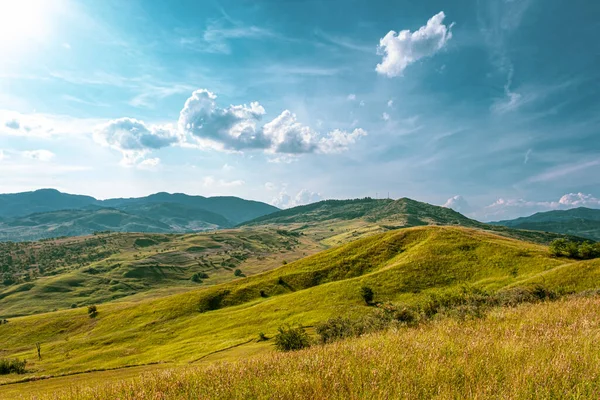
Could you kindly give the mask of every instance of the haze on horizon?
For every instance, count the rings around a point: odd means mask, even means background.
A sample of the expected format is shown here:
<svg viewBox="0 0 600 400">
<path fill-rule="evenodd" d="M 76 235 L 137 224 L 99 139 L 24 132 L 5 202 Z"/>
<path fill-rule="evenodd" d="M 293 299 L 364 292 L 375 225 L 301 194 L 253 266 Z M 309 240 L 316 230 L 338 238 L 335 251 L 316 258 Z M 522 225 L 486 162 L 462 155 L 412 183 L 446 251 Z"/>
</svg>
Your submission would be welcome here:
<svg viewBox="0 0 600 400">
<path fill-rule="evenodd" d="M 23 0 L 0 3 L 0 193 L 47 188 L 101 198 L 142 196 L 161 191 L 203 195 L 230 195 L 267 202 L 283 208 L 328 198 L 381 197 L 406 197 L 450 207 L 479 220 L 500 220 L 550 210 L 583 206 L 600 209 L 599 79 L 597 33 L 600 27 L 600 3 L 573 4 L 553 0 L 470 1 L 458 5 L 436 0 L 417 5 L 409 1 L 348 1 L 163 2 L 125 1 Z"/>
</svg>

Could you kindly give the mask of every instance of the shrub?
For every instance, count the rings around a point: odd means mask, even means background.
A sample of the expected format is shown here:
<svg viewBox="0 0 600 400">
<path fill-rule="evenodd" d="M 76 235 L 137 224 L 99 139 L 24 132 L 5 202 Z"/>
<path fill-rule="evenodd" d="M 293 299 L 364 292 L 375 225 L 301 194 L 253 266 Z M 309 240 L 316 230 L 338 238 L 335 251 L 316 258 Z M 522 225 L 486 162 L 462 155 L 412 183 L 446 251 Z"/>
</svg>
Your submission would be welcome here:
<svg viewBox="0 0 600 400">
<path fill-rule="evenodd" d="M 70 308 L 75 309 L 73 308 L 77 308 L 77 304 L 75 303 L 74 303 L 70 305 Z"/>
<path fill-rule="evenodd" d="M 265 334 L 264 332 L 259 332 L 258 336 L 258 338 L 259 336 L 258 341 L 267 341 L 268 339 L 268 338 Z"/>
<path fill-rule="evenodd" d="M 26 372 L 25 367 L 27 362 L 24 360 L 21 361 L 17 359 L 12 360 L 4 359 L 0 359 L 0 375 L 3 375 L 13 373 L 22 374 Z"/>
<path fill-rule="evenodd" d="M 299 325 L 295 327 L 289 325 L 285 325 L 278 328 L 279 333 L 275 337 L 275 347 L 281 351 L 293 351 L 302 349 L 310 346 L 310 340 L 308 335 L 302 326 Z"/>
<path fill-rule="evenodd" d="M 241 270 L 240 269 L 236 269 L 234 272 L 234 276 L 235 276 L 239 277 L 244 276 Z"/>
<path fill-rule="evenodd" d="M 337 318 L 332 318 L 324 322 L 317 325 L 315 329 L 320 338 L 320 342 L 324 344 L 328 343 L 355 335 L 354 323 L 348 318 L 336 317 Z"/>
<path fill-rule="evenodd" d="M 88 306 L 88 314 L 90 318 L 95 318 L 98 314 L 97 308 L 95 305 L 92 305 Z"/>
<path fill-rule="evenodd" d="M 198 272 L 200 273 L 196 273 L 191 277 L 191 281 L 195 282 L 196 283 L 202 283 L 202 279 L 206 279 L 209 277 L 207 273 L 203 272 Z"/>
<path fill-rule="evenodd" d="M 362 286 L 360 292 L 363 299 L 367 305 L 371 305 L 373 301 L 374 297 L 374 293 L 372 289 L 370 287 L 364 286 Z"/>
</svg>

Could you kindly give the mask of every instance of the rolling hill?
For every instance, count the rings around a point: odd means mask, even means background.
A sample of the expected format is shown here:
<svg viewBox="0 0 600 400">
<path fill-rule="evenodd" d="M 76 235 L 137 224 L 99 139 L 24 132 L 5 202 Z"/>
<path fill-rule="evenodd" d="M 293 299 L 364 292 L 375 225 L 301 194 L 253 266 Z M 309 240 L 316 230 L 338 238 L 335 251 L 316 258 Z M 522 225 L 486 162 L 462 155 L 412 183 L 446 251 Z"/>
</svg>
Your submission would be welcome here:
<svg viewBox="0 0 600 400">
<path fill-rule="evenodd" d="M 546 244 L 562 235 L 558 233 L 552 233 L 513 229 L 503 226 L 486 224 L 469 218 L 449 208 L 437 206 L 407 198 L 402 198 L 397 200 L 364 198 L 351 200 L 328 200 L 275 212 L 240 224 L 240 226 L 281 226 L 302 232 L 328 245 L 337 245 L 378 232 L 383 232 L 388 230 L 408 227 L 432 225 L 445 226 L 460 226 L 488 230 L 503 235 L 523 240 Z M 569 238 L 578 241 L 583 239 L 575 237 Z"/>
<path fill-rule="evenodd" d="M 500 236 L 474 229 L 429 226 L 397 230 L 375 235 L 315 254 L 264 273 L 222 284 L 165 297 L 113 302 L 100 305 L 98 318 L 90 319 L 85 309 L 80 308 L 11 319 L 8 324 L 0 325 L 1 346 L 5 357 L 26 358 L 30 366 L 29 376 L 69 373 L 90 369 L 102 369 L 160 362 L 186 363 L 270 352 L 272 346 L 267 342 L 255 342 L 259 331 L 271 337 L 282 323 L 298 323 L 308 327 L 338 315 L 358 316 L 371 311 L 360 296 L 360 286 L 367 285 L 373 288 L 376 301 L 393 301 L 419 305 L 435 294 L 467 286 L 492 292 L 514 287 L 544 283 L 549 288 L 568 293 L 596 288 L 600 272 L 600 260 L 580 261 L 550 257 L 546 247 Z M 42 342 L 44 356 L 41 362 L 34 357 L 36 342 Z M 14 376 L 1 379 L 21 379 Z"/>
<path fill-rule="evenodd" d="M 537 213 L 528 217 L 523 217 L 512 220 L 493 222 L 490 224 L 504 226 L 516 229 L 523 229 L 574 235 L 590 239 L 596 241 L 600 241 L 600 210 L 596 209 L 591 209 L 582 207 L 566 210 L 559 210 Z"/>
</svg>

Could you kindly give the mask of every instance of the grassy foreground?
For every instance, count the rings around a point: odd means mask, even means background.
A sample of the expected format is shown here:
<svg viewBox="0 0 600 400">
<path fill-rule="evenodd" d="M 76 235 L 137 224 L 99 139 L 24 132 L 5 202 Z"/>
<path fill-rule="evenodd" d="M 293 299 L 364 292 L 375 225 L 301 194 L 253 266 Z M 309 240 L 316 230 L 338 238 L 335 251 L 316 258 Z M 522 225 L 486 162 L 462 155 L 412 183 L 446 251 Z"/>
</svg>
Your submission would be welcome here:
<svg viewBox="0 0 600 400">
<path fill-rule="evenodd" d="M 136 378 L 94 387 L 72 386 L 64 391 L 39 395 L 38 399 L 197 399 L 381 399 L 404 398 L 414 399 L 433 398 L 447 399 L 468 398 L 490 399 L 577 398 L 599 398 L 600 387 L 600 297 L 578 297 L 556 302 L 522 306 L 512 309 L 496 309 L 481 319 L 463 321 L 445 318 L 414 328 L 404 328 L 291 353 L 274 353 L 233 363 L 218 363 L 203 367 L 183 368 L 143 374 Z"/>
</svg>

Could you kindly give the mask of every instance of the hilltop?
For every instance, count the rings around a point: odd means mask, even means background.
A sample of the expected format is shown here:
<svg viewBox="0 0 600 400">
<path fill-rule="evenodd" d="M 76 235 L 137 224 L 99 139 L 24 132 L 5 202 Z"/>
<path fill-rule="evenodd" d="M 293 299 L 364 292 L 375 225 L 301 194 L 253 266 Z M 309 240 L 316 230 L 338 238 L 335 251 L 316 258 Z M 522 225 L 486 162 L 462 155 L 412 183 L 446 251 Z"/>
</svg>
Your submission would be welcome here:
<svg viewBox="0 0 600 400">
<path fill-rule="evenodd" d="M 556 233 L 552 233 L 510 229 L 506 227 L 487 224 L 471 219 L 449 208 L 437 206 L 407 198 L 402 198 L 397 200 L 364 198 L 351 200 L 328 200 L 275 212 L 240 224 L 240 226 L 281 226 L 304 233 L 329 245 L 341 244 L 373 233 L 409 227 L 432 225 L 439 226 L 460 226 L 481 229 L 495 232 L 499 234 L 523 240 L 546 244 L 555 239 L 564 236 Z M 574 240 L 581 240 L 581 238 L 570 237 Z"/>
<path fill-rule="evenodd" d="M 543 283 L 551 289 L 569 292 L 595 288 L 600 271 L 600 260 L 580 261 L 550 257 L 546 247 L 516 240 L 473 229 L 454 227 L 417 227 L 378 234 L 312 255 L 264 273 L 205 288 L 165 297 L 107 303 L 98 307 L 99 316 L 91 320 L 83 308 L 11 319 L 9 323 L 0 326 L 4 356 L 26 358 L 31 365 L 31 375 L 66 373 L 88 369 L 111 368 L 157 362 L 189 362 L 229 358 L 271 351 L 270 343 L 255 341 L 259 331 L 271 336 L 282 323 L 295 323 L 311 326 L 333 316 L 344 315 L 357 316 L 371 311 L 360 297 L 360 287 L 366 285 L 373 287 L 376 301 L 399 301 L 408 304 L 419 304 L 434 294 L 449 290 L 457 290 L 465 285 L 492 292 L 511 287 Z M 38 362 L 34 357 L 35 342 L 43 342 L 44 359 Z"/>
<path fill-rule="evenodd" d="M 600 210 L 596 209 L 591 209 L 582 207 L 566 210 L 557 210 L 537 213 L 528 217 L 523 217 L 512 220 L 508 220 L 493 222 L 491 224 L 504 226 L 516 229 L 524 229 L 538 231 L 552 232 L 579 236 L 596 241 L 600 240 Z"/>
</svg>

